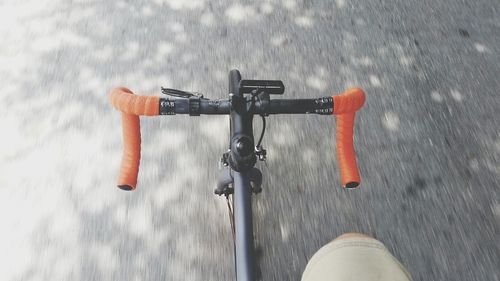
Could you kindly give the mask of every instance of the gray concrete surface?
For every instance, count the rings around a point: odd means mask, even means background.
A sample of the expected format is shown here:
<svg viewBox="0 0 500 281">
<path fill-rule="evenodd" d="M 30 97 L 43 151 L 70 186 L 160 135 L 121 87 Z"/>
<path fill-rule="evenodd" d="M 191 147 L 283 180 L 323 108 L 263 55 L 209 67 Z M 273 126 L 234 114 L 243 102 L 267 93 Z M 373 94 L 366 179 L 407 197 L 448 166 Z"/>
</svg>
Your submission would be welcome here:
<svg viewBox="0 0 500 281">
<path fill-rule="evenodd" d="M 269 153 L 268 167 L 263 166 L 265 189 L 254 201 L 255 232 L 262 280 L 299 280 L 309 257 L 324 244 L 343 232 L 360 231 L 376 236 L 403 262 L 416 280 L 500 280 L 500 96 L 500 2 L 493 0 L 461 1 L 446 0 L 400 1 L 339 0 L 335 1 L 207 1 L 203 0 L 107 1 L 38 1 L 3 1 L 0 5 L 0 106 L 0 223 L 0 280 L 233 280 L 231 239 L 225 202 L 211 194 L 217 175 L 217 161 L 227 144 L 228 121 L 226 117 L 189 118 L 185 116 L 142 119 L 143 151 L 138 190 L 129 194 L 114 188 L 121 154 L 120 115 L 109 106 L 107 93 L 113 86 L 124 85 L 141 94 L 159 95 L 160 85 L 199 91 L 212 98 L 225 97 L 227 84 L 226 77 L 230 68 L 238 68 L 246 78 L 283 79 L 287 88 L 286 97 L 317 97 L 341 92 L 350 86 L 362 86 L 367 92 L 367 104 L 357 118 L 356 144 L 363 181 L 362 188 L 351 193 L 340 189 L 335 156 L 334 119 L 320 116 L 271 116 L 264 143 Z"/>
</svg>

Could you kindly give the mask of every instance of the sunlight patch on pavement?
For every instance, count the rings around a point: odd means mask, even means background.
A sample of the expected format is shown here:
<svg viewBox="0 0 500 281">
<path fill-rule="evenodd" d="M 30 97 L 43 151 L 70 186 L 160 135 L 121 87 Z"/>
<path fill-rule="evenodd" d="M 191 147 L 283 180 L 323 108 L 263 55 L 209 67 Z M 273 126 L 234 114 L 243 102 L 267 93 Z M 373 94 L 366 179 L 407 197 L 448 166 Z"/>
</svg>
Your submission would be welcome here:
<svg viewBox="0 0 500 281">
<path fill-rule="evenodd" d="M 463 100 L 463 96 L 458 90 L 454 89 L 453 88 L 450 92 L 451 95 L 454 100 L 458 102 L 462 102 Z"/>
<path fill-rule="evenodd" d="M 296 145 L 298 141 L 297 139 L 297 135 L 298 135 L 289 124 L 285 123 L 282 124 L 282 125 L 276 128 L 274 126 L 273 129 L 274 131 L 270 132 L 271 136 L 271 142 L 274 144 L 285 146 L 292 146 Z"/>
<path fill-rule="evenodd" d="M 137 206 L 133 207 L 130 207 L 128 210 L 127 220 L 131 223 L 128 224 L 130 232 L 138 237 L 142 237 L 148 234 L 153 232 L 153 227 L 151 209 L 149 208 L 145 208 L 142 206 Z"/>
<path fill-rule="evenodd" d="M 317 76 L 311 76 L 307 78 L 306 83 L 308 86 L 314 89 L 322 91 L 327 89 L 327 82 L 323 79 Z"/>
<path fill-rule="evenodd" d="M 497 218 L 498 219 L 500 220 L 500 202 L 496 202 L 492 205 L 492 209 L 491 207 L 493 213 Z"/>
<path fill-rule="evenodd" d="M 0 73 L 3 77 L 4 80 L 6 76 L 7 77 L 15 77 L 16 80 L 20 80 L 32 66 L 30 66 L 30 57 L 23 53 L 18 50 L 12 51 L 7 50 L 2 54 L 0 54 Z M 0 86 L 1 87 L 9 87 L 5 84 Z M 10 86 L 14 88 L 14 85 Z M 3 92 L 2 95 L 6 95 Z"/>
<path fill-rule="evenodd" d="M 94 57 L 97 61 L 102 62 L 106 62 L 112 59 L 114 50 L 111 45 L 106 45 L 106 46 L 99 48 L 98 49 L 94 51 Z"/>
<path fill-rule="evenodd" d="M 286 9 L 291 10 L 295 10 L 297 8 L 297 4 L 295 0 L 283 0 L 283 5 Z"/>
<path fill-rule="evenodd" d="M 171 85 L 172 83 L 169 77 L 165 76 L 153 75 L 148 75 L 143 69 L 139 68 L 135 70 L 137 72 L 129 72 L 123 75 L 121 79 L 117 79 L 118 83 L 115 83 L 115 85 L 122 85 L 129 86 L 131 88 L 128 88 L 138 95 L 153 95 L 153 93 L 157 93 L 160 85 Z M 97 90 L 93 93 L 98 93 L 102 95 L 103 90 L 101 86 L 99 93 Z"/>
<path fill-rule="evenodd" d="M 174 10 L 193 9 L 201 9 L 205 7 L 205 0 L 188 0 L 190 1 L 182 0 L 153 0 L 153 2 L 159 5 L 166 4 L 171 8 Z"/>
<path fill-rule="evenodd" d="M 6 172 L 7 165 L 10 161 L 9 157 L 10 158 L 14 157 L 20 151 L 22 151 L 31 145 L 26 141 L 26 136 L 21 132 L 21 127 L 18 122 L 19 117 L 10 114 L 5 116 L 1 116 L 0 121 L 0 128 L 2 128 L 2 139 L 0 149 L 0 170 Z"/>
<path fill-rule="evenodd" d="M 100 99 L 107 94 L 105 89 L 101 89 L 104 82 L 100 76 L 96 75 L 95 70 L 88 67 L 83 66 L 78 74 L 78 80 L 76 81 L 80 82 L 81 88 L 80 86 L 80 91 L 88 91 L 89 94 L 92 95 L 98 99 Z M 64 86 L 55 84 L 53 94 L 60 97 L 64 92 Z M 92 108 L 87 109 L 92 111 Z"/>
<path fill-rule="evenodd" d="M 493 153 L 490 153 L 488 158 L 485 159 L 485 162 L 488 169 L 493 172 L 500 175 L 500 134 L 498 135 L 497 135 L 496 139 L 491 139 L 487 141 L 487 145 L 488 151 L 490 151 Z"/>
<path fill-rule="evenodd" d="M 184 64 L 188 64 L 195 61 L 196 59 L 196 55 L 192 53 L 185 53 L 181 55 L 180 59 Z"/>
<path fill-rule="evenodd" d="M 285 45 L 287 41 L 287 37 L 285 35 L 281 34 L 277 35 L 276 35 L 271 38 L 271 45 L 276 46 L 274 47 L 279 47 Z"/>
<path fill-rule="evenodd" d="M 365 20 L 362 18 L 358 18 L 354 19 L 355 24 L 361 26 L 365 26 L 366 24 Z"/>
<path fill-rule="evenodd" d="M 496 161 L 488 159 L 486 159 L 485 162 L 486 167 L 492 172 L 496 173 L 496 174 L 500 175 L 500 164 Z"/>
<path fill-rule="evenodd" d="M 185 31 L 184 26 L 185 25 L 180 22 L 170 22 L 168 26 L 169 29 L 176 33 L 183 32 Z"/>
<path fill-rule="evenodd" d="M 481 53 L 486 53 L 490 51 L 489 48 L 488 48 L 484 45 L 480 43 L 475 43 L 474 46 L 477 51 Z"/>
<path fill-rule="evenodd" d="M 314 23 L 313 19 L 309 16 L 303 15 L 304 16 L 299 16 L 295 18 L 295 23 L 299 26 L 305 28 L 309 28 L 313 26 L 314 24 Z"/>
<path fill-rule="evenodd" d="M 346 3 L 345 4 L 345 0 L 335 0 L 335 1 L 337 8 L 342 8 L 344 7 Z"/>
<path fill-rule="evenodd" d="M 206 141 L 213 145 L 215 147 L 224 147 L 225 144 L 227 144 L 227 137 L 229 134 L 229 118 L 226 116 L 213 116 L 201 123 L 199 129 L 203 135 L 207 137 Z"/>
<path fill-rule="evenodd" d="M 151 7 L 149 6 L 144 6 L 143 8 L 142 6 L 141 12 L 142 16 L 149 17 L 153 15 L 154 13 Z"/>
<path fill-rule="evenodd" d="M 382 86 L 381 83 L 380 79 L 375 75 L 369 75 L 369 80 L 371 85 L 375 87 L 380 87 Z"/>
<path fill-rule="evenodd" d="M 214 14 L 210 12 L 205 12 L 200 18 L 200 23 L 205 26 L 214 26 L 215 24 L 216 23 Z"/>
<path fill-rule="evenodd" d="M 174 48 L 173 44 L 169 42 L 164 41 L 158 43 L 155 59 L 157 62 L 161 62 L 169 55 L 173 52 Z"/>
<path fill-rule="evenodd" d="M 401 65 L 407 67 L 411 66 L 414 62 L 413 58 L 406 56 L 402 55 L 401 57 L 400 55 L 399 61 Z"/>
<path fill-rule="evenodd" d="M 161 208 L 167 206 L 171 203 L 175 202 L 182 198 L 183 192 L 181 187 L 185 186 L 188 182 L 189 178 L 192 175 L 188 173 L 184 172 L 170 172 L 168 176 L 165 176 L 162 180 L 161 186 L 154 186 L 155 190 L 152 190 L 151 193 L 154 194 L 153 199 L 153 203 L 157 208 Z M 180 164 L 178 162 L 174 164 L 177 166 Z M 172 159 L 166 159 L 168 161 Z"/>
<path fill-rule="evenodd" d="M 264 14 L 270 14 L 272 13 L 274 9 L 271 3 L 267 2 L 265 2 L 261 4 L 260 9 Z"/>
<path fill-rule="evenodd" d="M 431 91 L 431 99 L 435 101 L 435 102 L 442 103 L 444 100 L 443 96 L 438 92 L 436 91 Z"/>
<path fill-rule="evenodd" d="M 286 224 L 282 223 L 280 223 L 280 233 L 283 241 L 285 241 L 285 242 L 289 240 L 290 232 L 289 228 Z"/>
<path fill-rule="evenodd" d="M 14 280 L 24 273 L 28 271 L 34 262 L 32 254 L 34 250 L 31 245 L 34 233 L 38 222 L 41 218 L 39 214 L 32 215 L 32 213 L 39 204 L 36 199 L 35 192 L 32 191 L 28 198 L 23 194 L 8 189 L 14 187 L 7 186 L 0 189 L 0 218 L 2 222 L 2 229 L 7 231 L 2 231 L 2 238 L 0 241 L 0 249 L 3 253 L 0 256 L 0 264 L 9 266 L 0 266 L 0 274 L 4 280 Z M 11 215 L 15 212 L 15 216 Z"/>
<path fill-rule="evenodd" d="M 377 49 L 378 54 L 382 56 L 387 56 L 388 54 L 388 48 L 386 47 L 381 47 Z"/>
<path fill-rule="evenodd" d="M 12 170 L 8 177 L 12 178 L 9 185 L 0 190 L 0 219 L 8 232 L 3 233 L 0 242 L 3 257 L 7 259 L 0 258 L 1 264 L 9 264 L 9 267 L 0 267 L 0 275 L 8 280 L 21 277 L 18 275 L 32 270 L 40 275 L 62 280 L 73 277 L 73 271 L 78 262 L 78 258 L 80 254 L 78 241 L 80 228 L 80 221 L 72 201 L 66 198 L 66 191 L 68 187 L 59 176 L 58 164 L 53 159 L 60 159 L 61 155 L 58 151 L 57 146 L 51 145 L 29 155 L 19 156 L 16 162 L 9 166 Z M 24 187 L 25 192 L 18 192 L 19 187 Z M 24 175 L 16 176 L 16 173 L 28 174 L 29 178 Z M 51 182 L 50 187 L 41 184 Z M 62 252 L 67 253 L 63 256 L 58 254 Z M 46 263 L 51 265 L 48 269 Z M 15 217 L 11 214 L 15 212 Z"/>
<path fill-rule="evenodd" d="M 218 69 L 214 71 L 213 75 L 216 81 L 220 82 L 227 81 L 227 72 L 220 69 Z"/>
<path fill-rule="evenodd" d="M 49 52 L 57 49 L 63 46 L 82 47 L 87 47 L 91 46 L 91 42 L 88 38 L 71 32 L 72 31 L 58 30 L 59 31 L 54 30 L 55 33 L 48 37 L 43 37 L 33 38 L 31 48 L 36 52 L 44 53 L 45 52 Z"/>
<path fill-rule="evenodd" d="M 183 24 L 179 22 L 171 22 L 173 23 L 169 23 L 169 29 L 174 33 L 173 37 L 175 41 L 181 43 L 185 43 L 187 40 L 187 34 L 185 31 L 185 29 L 184 24 Z M 163 41 L 166 42 L 168 41 Z"/>
<path fill-rule="evenodd" d="M 112 216 L 111 216 L 115 223 L 119 225 L 125 225 L 127 222 L 127 216 L 128 210 L 126 205 L 122 203 L 118 203 L 113 209 L 112 214 Z"/>
<path fill-rule="evenodd" d="M 382 118 L 382 122 L 385 128 L 391 131 L 396 131 L 399 127 L 399 122 L 400 124 L 399 117 L 394 112 L 388 111 L 390 112 L 386 112 L 383 119 Z"/>
<path fill-rule="evenodd" d="M 96 264 L 101 273 L 110 272 L 115 272 L 118 268 L 120 264 L 119 261 L 118 252 L 114 249 L 115 245 L 110 245 L 110 243 L 94 242 L 88 248 L 90 257 L 95 260 Z"/>
<path fill-rule="evenodd" d="M 78 246 L 77 237 L 67 237 L 57 241 L 57 244 L 53 243 L 52 247 L 48 247 L 43 250 L 42 259 L 34 262 L 36 269 L 35 269 L 43 279 L 58 280 L 76 280 L 80 279 L 78 267 L 81 261 L 82 249 Z M 69 232 L 68 235 L 73 235 L 74 233 Z M 64 252 L 64 257 L 60 254 Z"/>
<path fill-rule="evenodd" d="M 225 11 L 225 15 L 232 21 L 238 23 L 243 22 L 249 20 L 255 20 L 256 13 L 253 7 L 251 6 L 244 6 L 240 4 L 233 4 Z"/>
<path fill-rule="evenodd" d="M 366 67 L 373 66 L 374 64 L 372 59 L 367 56 L 364 56 L 360 57 L 352 57 L 352 63 L 356 66 L 362 66 Z"/>
<path fill-rule="evenodd" d="M 70 25 L 76 25 L 82 22 L 88 21 L 88 20 L 96 15 L 98 11 L 97 11 L 96 7 L 88 5 L 83 5 L 78 7 L 78 12 L 74 12 L 68 17 L 63 17 L 60 21 L 64 22 Z M 109 35 L 109 33 L 105 33 L 112 30 L 108 23 L 104 22 L 106 21 L 100 22 L 98 21 L 93 31 L 100 35 Z M 53 15 L 61 15 L 63 14 L 56 13 Z"/>
<path fill-rule="evenodd" d="M 495 141 L 494 141 L 493 145 L 495 152 L 499 153 L 500 155 L 500 135 L 499 138 Z"/>
<path fill-rule="evenodd" d="M 120 59 L 123 60 L 133 60 L 137 58 L 140 50 L 140 46 L 138 42 L 136 41 L 130 41 L 125 43 L 127 44 L 124 46 L 122 54 L 120 55 Z"/>
<path fill-rule="evenodd" d="M 317 155 L 316 151 L 310 148 L 303 148 L 301 153 L 302 159 L 307 165 L 312 165 L 317 158 L 318 155 Z"/>
<path fill-rule="evenodd" d="M 188 34 L 184 32 L 180 33 L 175 34 L 174 38 L 176 42 L 182 43 L 186 43 L 188 40 Z"/>
<path fill-rule="evenodd" d="M 309 76 L 306 80 L 306 85 L 310 87 L 319 91 L 324 91 L 327 89 L 328 85 L 327 81 L 329 73 L 326 68 L 321 66 L 322 67 L 316 67 L 314 73 L 315 71 L 315 75 Z"/>
<path fill-rule="evenodd" d="M 175 150 L 176 148 L 181 146 L 183 144 L 187 143 L 188 139 L 188 136 L 185 130 L 172 129 L 168 129 L 168 132 L 166 137 L 162 138 L 161 142 L 158 142 L 155 146 L 156 154 L 158 151 L 166 153 L 171 150 Z"/>
<path fill-rule="evenodd" d="M 480 166 L 479 161 L 475 158 L 474 158 L 469 161 L 469 168 L 476 172 L 478 172 L 480 170 Z"/>
<path fill-rule="evenodd" d="M 115 4 L 116 7 L 120 9 L 122 9 L 126 7 L 127 5 L 127 3 L 125 1 L 121 0 L 122 1 L 117 1 Z"/>
</svg>

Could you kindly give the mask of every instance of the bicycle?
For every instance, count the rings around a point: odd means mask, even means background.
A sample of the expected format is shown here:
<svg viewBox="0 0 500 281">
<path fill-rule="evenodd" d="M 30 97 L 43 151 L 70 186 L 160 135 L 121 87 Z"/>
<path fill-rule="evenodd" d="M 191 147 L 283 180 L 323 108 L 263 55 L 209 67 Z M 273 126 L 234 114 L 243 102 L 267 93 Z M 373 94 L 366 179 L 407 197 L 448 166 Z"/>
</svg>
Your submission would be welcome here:
<svg viewBox="0 0 500 281">
<path fill-rule="evenodd" d="M 236 280 L 254 280 L 254 247 L 251 200 L 251 196 L 261 192 L 262 174 L 255 166 L 257 160 L 266 161 L 266 151 L 261 144 L 265 131 L 265 117 L 275 114 L 306 114 L 337 115 L 336 134 L 336 146 L 342 186 L 348 189 L 356 188 L 360 183 L 360 177 L 356 162 L 353 144 L 353 133 L 355 112 L 363 106 L 365 99 L 364 92 L 358 88 L 349 89 L 342 95 L 312 99 L 271 99 L 270 95 L 283 95 L 285 90 L 283 82 L 278 80 L 242 80 L 238 70 L 231 70 L 229 74 L 229 99 L 210 100 L 201 94 L 166 88 L 162 88 L 162 93 L 171 97 L 138 96 L 126 88 L 115 88 L 110 93 L 110 101 L 115 108 L 122 112 L 124 150 L 117 187 L 124 190 L 132 190 L 136 189 L 139 166 L 141 142 L 139 116 L 187 114 L 191 116 L 210 115 L 230 115 L 230 139 L 229 150 L 223 154 L 221 160 L 223 167 L 214 192 L 220 196 L 224 195 L 228 202 L 233 233 L 236 274 Z M 263 129 L 256 145 L 253 130 L 253 115 L 261 115 L 263 122 Z M 230 205 L 230 195 L 232 200 Z"/>
</svg>

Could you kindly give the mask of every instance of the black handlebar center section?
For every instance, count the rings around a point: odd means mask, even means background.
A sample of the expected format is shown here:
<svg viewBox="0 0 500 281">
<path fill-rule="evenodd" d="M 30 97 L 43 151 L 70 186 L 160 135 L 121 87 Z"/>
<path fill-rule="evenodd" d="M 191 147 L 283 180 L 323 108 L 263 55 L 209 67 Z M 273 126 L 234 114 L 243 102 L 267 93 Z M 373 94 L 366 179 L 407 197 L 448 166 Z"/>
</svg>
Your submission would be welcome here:
<svg viewBox="0 0 500 281">
<path fill-rule="evenodd" d="M 198 96 L 192 96 L 190 97 L 189 98 L 189 115 L 192 116 L 200 116 L 200 97 Z"/>
<path fill-rule="evenodd" d="M 196 97 L 188 98 L 160 98 L 159 109 L 160 115 L 188 114 L 192 116 L 207 115 L 228 115 L 231 111 L 252 113 L 254 115 L 295 114 L 308 114 L 331 115 L 333 112 L 333 97 L 327 97 L 312 99 L 270 99 L 268 94 L 259 94 L 255 101 L 248 100 L 248 97 L 239 97 L 234 95 L 229 99 L 214 100 L 200 99 Z"/>
</svg>

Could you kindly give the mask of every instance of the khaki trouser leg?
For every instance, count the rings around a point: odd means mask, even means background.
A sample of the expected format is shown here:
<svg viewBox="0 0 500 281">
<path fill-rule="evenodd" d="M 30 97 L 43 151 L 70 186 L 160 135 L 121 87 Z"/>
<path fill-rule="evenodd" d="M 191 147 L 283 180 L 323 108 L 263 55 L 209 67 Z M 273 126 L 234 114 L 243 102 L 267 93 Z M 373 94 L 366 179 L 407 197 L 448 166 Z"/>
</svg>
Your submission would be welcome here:
<svg viewBox="0 0 500 281">
<path fill-rule="evenodd" d="M 315 253 L 308 263 L 302 277 L 302 281 L 379 281 L 412 281 L 411 277 L 398 260 L 393 256 L 389 252 L 381 242 L 368 236 L 360 234 L 345 234 L 336 239 L 323 247 Z"/>
</svg>

